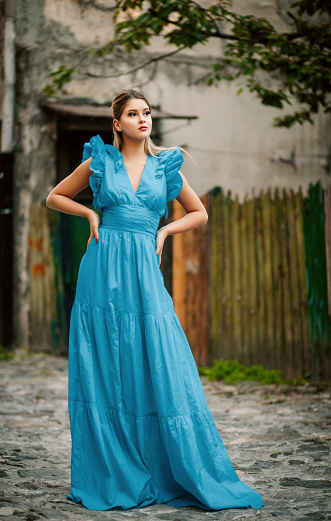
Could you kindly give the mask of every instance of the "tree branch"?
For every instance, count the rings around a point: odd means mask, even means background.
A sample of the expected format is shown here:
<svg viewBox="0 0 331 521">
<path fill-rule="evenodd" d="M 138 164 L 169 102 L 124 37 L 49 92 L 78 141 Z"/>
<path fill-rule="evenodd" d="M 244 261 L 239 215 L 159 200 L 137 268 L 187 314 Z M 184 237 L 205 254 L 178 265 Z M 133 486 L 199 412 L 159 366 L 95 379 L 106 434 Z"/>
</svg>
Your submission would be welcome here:
<svg viewBox="0 0 331 521">
<path fill-rule="evenodd" d="M 105 75 L 101 75 L 95 74 L 88 72 L 85 74 L 87 77 L 98 78 L 113 78 L 126 75 L 132 74 L 143 68 L 147 67 L 149 65 L 160 61 L 179 53 L 180 52 L 184 49 L 184 45 L 174 51 L 161 55 L 151 58 L 144 63 L 143 63 L 139 65 L 134 68 L 127 71 L 121 72 L 115 74 Z"/>
</svg>

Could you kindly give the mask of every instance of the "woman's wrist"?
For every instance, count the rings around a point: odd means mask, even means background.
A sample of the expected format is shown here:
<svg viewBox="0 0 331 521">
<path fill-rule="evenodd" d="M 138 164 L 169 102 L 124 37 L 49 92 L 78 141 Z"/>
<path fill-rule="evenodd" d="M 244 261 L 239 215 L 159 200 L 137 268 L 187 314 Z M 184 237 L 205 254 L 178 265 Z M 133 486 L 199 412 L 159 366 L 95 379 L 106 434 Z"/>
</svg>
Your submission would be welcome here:
<svg viewBox="0 0 331 521">
<path fill-rule="evenodd" d="M 86 207 L 86 216 L 90 222 L 90 219 L 94 217 L 96 213 L 94 210 L 88 207 Z"/>
<path fill-rule="evenodd" d="M 165 234 L 166 237 L 168 237 L 169 233 L 168 235 L 167 225 L 163 226 L 160 230 L 161 232 Z"/>
</svg>

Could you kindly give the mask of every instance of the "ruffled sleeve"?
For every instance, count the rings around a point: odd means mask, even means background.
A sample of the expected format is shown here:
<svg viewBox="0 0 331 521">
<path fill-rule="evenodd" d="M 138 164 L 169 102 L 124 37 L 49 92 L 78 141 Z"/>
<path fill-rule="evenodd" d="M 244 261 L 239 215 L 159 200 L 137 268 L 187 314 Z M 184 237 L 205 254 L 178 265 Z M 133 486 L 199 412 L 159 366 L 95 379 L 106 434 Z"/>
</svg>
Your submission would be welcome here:
<svg viewBox="0 0 331 521">
<path fill-rule="evenodd" d="M 182 188 L 183 184 L 183 180 L 179 172 L 184 160 L 181 152 L 179 147 L 175 148 L 175 149 L 168 152 L 164 155 L 165 172 L 167 187 L 167 201 L 171 201 L 176 198 L 179 194 Z M 168 218 L 168 206 L 166 203 L 165 212 L 165 218 Z"/>
<path fill-rule="evenodd" d="M 89 179 L 89 183 L 93 193 L 93 205 L 96 210 L 101 209 L 98 203 L 98 196 L 101 186 L 105 170 L 105 165 L 106 147 L 102 139 L 99 135 L 93 136 L 89 142 L 84 144 L 83 156 L 81 162 L 83 162 L 91 157 L 94 157 L 89 166 L 90 170 L 93 172 Z"/>
</svg>

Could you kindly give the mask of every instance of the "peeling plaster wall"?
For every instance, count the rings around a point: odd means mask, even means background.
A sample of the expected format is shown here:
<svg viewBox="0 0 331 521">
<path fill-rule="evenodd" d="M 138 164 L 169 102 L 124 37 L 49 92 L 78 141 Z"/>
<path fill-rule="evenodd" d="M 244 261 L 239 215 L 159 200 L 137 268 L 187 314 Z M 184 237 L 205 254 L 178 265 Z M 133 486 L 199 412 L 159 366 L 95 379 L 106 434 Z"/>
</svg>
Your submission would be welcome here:
<svg viewBox="0 0 331 521">
<path fill-rule="evenodd" d="M 68 30 L 78 44 L 85 45 L 102 45 L 107 43 L 114 35 L 113 23 L 112 22 L 113 10 L 112 5 L 116 2 L 107 2 L 110 7 L 108 10 L 99 5 L 95 2 L 82 2 L 62 0 L 45 0 L 44 15 L 46 22 L 46 27 L 54 22 Z"/>
<path fill-rule="evenodd" d="M 218 185 L 239 195 L 240 200 L 254 188 L 256 193 L 260 190 L 277 186 L 296 189 L 301 185 L 306 189 L 310 182 L 321 180 L 323 187 L 331 187 L 331 182 L 328 162 L 330 127 L 330 117 L 316 116 L 314 126 L 309 125 L 297 126 L 290 130 L 272 128 L 271 123 L 273 117 L 279 115 L 277 110 L 264 107 L 244 91 L 239 97 L 234 92 L 232 85 L 225 83 L 216 88 L 202 89 L 198 92 L 188 92 L 184 86 L 177 84 L 175 97 L 167 90 L 163 91 L 162 106 L 168 106 L 170 111 L 187 113 L 191 110 L 200 117 L 183 128 L 167 135 L 166 143 L 173 144 L 177 142 L 189 144 L 189 151 L 200 166 L 199 170 L 187 160 L 183 170 L 199 195 Z M 175 122 L 165 121 L 164 132 L 177 126 Z"/>
<path fill-rule="evenodd" d="M 29 330 L 30 317 L 29 242 L 29 211 L 32 204 L 44 205 L 46 197 L 56 181 L 56 126 L 38 106 L 41 88 L 49 81 L 49 73 L 60 65 L 81 62 L 82 77 L 71 82 L 64 90 L 64 96 L 110 99 L 123 88 L 138 87 L 152 103 L 159 103 L 163 110 L 178 114 L 196 115 L 200 118 L 191 122 L 166 119 L 162 124 L 163 144 L 171 146 L 185 144 L 199 165 L 199 169 L 187 159 L 183 171 L 194 190 L 201 196 L 217 184 L 243 198 L 246 192 L 277 186 L 296 189 L 300 185 L 307 189 L 309 182 L 321 181 L 323 187 L 331 187 L 330 166 L 330 116 L 316 115 L 316 126 L 304 125 L 289 130 L 273 129 L 271 120 L 281 112 L 264 107 L 248 93 L 236 94 L 238 87 L 225 82 L 216 87 L 191 83 L 206 72 L 206 68 L 223 47 L 223 42 L 218 41 L 198 47 L 182 56 L 175 56 L 158 66 L 157 74 L 153 76 L 151 67 L 124 77 L 89 79 L 84 73 L 115 74 L 119 67 L 128 70 L 136 65 L 137 58 L 119 52 L 89 61 L 83 59 L 87 46 L 105 44 L 113 35 L 112 15 L 115 2 L 103 0 L 16 0 L 17 98 L 15 136 L 16 149 L 15 198 L 14 306 L 15 312 L 15 346 L 25 346 L 31 341 Z M 254 14 L 266 17 L 280 29 L 287 29 L 287 0 L 266 0 L 262 2 L 251 0 L 233 0 L 232 6 L 243 14 Z M 146 60 L 153 53 L 165 51 L 159 40 L 154 39 L 153 44 L 142 54 Z"/>
</svg>

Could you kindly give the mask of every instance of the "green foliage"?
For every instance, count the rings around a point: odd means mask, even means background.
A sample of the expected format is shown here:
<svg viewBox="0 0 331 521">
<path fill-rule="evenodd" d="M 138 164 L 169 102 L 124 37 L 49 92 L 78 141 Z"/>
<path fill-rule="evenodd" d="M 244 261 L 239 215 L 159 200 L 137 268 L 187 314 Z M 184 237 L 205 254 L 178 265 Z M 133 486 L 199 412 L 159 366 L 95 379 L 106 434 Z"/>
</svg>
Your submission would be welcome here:
<svg viewBox="0 0 331 521">
<path fill-rule="evenodd" d="M 72 79 L 73 74 L 76 73 L 80 74 L 79 70 L 72 65 L 70 66 L 60 66 L 57 71 L 51 73 L 52 83 L 47 84 L 42 90 L 48 97 L 55 95 L 62 89 L 65 83 L 69 83 Z M 91 55 L 91 50 L 88 54 Z"/>
<path fill-rule="evenodd" d="M 327 0 L 300 0 L 302 1 L 297 1 L 292 5 L 297 8 L 300 15 L 302 15 L 306 13 L 310 16 L 312 16 L 316 13 L 321 12 L 319 13 L 327 12 L 331 17 L 331 3 Z"/>
<path fill-rule="evenodd" d="M 199 44 L 204 44 L 213 39 L 222 39 L 225 43 L 224 52 L 210 67 L 203 79 L 209 86 L 216 85 L 222 80 L 235 81 L 241 78 L 245 87 L 258 98 L 263 105 L 275 107 L 281 110 L 295 101 L 299 106 L 299 110 L 293 110 L 291 114 L 275 118 L 273 126 L 289 128 L 296 123 L 313 122 L 312 115 L 322 110 L 330 113 L 331 71 L 331 26 L 330 21 L 331 3 L 321 0 L 300 0 L 291 4 L 287 13 L 291 21 L 290 32 L 281 33 L 266 19 L 249 15 L 243 16 L 231 11 L 226 0 L 216 0 L 209 8 L 195 0 L 117 0 L 114 13 L 115 39 L 94 51 L 99 57 L 121 48 L 127 52 L 138 51 L 151 44 L 151 39 L 157 37 L 162 38 L 167 44 L 176 48 L 180 51 L 192 48 Z M 74 72 L 78 72 L 74 66 L 61 66 L 52 75 L 52 82 L 43 89 L 46 95 L 52 95 L 71 79 Z M 275 78 L 277 87 L 270 87 L 269 77 Z M 119 14 L 123 19 L 123 14 L 128 13 L 125 21 L 118 22 Z M 220 29 L 224 26 L 228 28 L 226 34 Z M 158 58 L 165 59 L 167 54 Z M 89 56 L 93 54 L 90 49 Z"/>
<path fill-rule="evenodd" d="M 262 385 L 271 384 L 289 383 L 296 384 L 300 383 L 300 379 L 291 380 L 284 378 L 282 372 L 279 370 L 267 370 L 261 365 L 252 365 L 251 367 L 247 367 L 241 364 L 237 361 L 227 360 L 222 360 L 213 359 L 213 364 L 210 368 L 202 367 L 197 368 L 200 376 L 207 376 L 208 380 L 223 380 L 227 384 L 235 384 L 241 381 L 259 381 Z"/>
<path fill-rule="evenodd" d="M 7 361 L 10 359 L 15 357 L 16 355 L 17 354 L 13 351 L 8 350 L 0 346 L 0 361 Z"/>
</svg>

